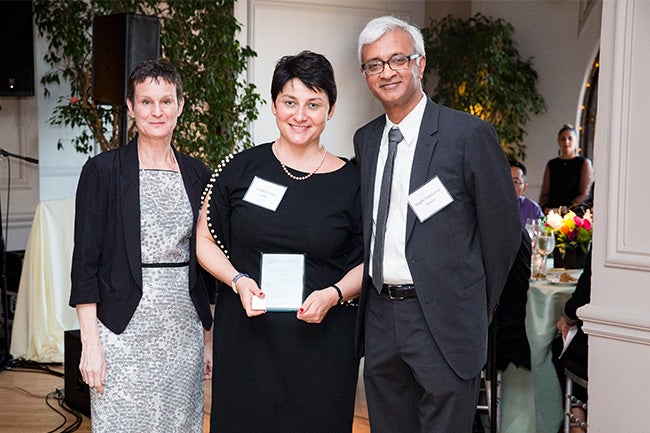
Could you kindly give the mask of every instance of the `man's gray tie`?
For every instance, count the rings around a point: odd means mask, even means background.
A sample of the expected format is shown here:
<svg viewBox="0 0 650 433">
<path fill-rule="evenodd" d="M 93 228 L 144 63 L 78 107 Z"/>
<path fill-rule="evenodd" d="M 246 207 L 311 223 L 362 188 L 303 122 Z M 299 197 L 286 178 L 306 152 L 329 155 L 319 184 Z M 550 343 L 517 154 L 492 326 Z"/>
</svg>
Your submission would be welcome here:
<svg viewBox="0 0 650 433">
<path fill-rule="evenodd" d="M 376 218 L 375 237 L 372 264 L 372 270 L 373 274 L 372 281 L 377 291 L 381 292 L 383 284 L 383 264 L 385 237 L 387 219 L 389 207 L 391 190 L 393 167 L 398 143 L 403 140 L 403 135 L 397 127 L 393 127 L 389 132 L 388 137 L 388 153 L 383 173 L 380 189 L 378 208 Z"/>
</svg>

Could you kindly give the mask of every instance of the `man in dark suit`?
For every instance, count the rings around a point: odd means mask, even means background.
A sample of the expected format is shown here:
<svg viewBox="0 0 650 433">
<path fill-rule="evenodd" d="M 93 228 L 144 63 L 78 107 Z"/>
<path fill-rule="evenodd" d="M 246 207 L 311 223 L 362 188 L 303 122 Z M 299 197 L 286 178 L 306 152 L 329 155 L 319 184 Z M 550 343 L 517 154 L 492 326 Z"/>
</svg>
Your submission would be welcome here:
<svg viewBox="0 0 650 433">
<path fill-rule="evenodd" d="M 359 355 L 365 350 L 365 382 L 372 433 L 417 432 L 470 432 L 477 400 L 480 372 L 486 361 L 487 329 L 520 243 L 519 209 L 514 193 L 508 164 L 492 126 L 476 117 L 435 104 L 424 95 L 420 84 L 425 65 L 424 43 L 419 29 L 393 17 L 381 17 L 370 21 L 359 36 L 359 54 L 362 74 L 371 92 L 387 112 L 358 130 L 354 138 L 355 154 L 361 169 L 365 257 L 365 277 L 361 295 L 357 336 Z"/>
</svg>

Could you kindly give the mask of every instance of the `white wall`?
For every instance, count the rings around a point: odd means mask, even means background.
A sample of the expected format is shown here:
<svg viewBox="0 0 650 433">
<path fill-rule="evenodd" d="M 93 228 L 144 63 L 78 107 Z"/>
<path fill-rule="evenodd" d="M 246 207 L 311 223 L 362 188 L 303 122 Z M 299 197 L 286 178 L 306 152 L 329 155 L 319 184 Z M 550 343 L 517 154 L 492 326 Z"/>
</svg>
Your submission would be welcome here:
<svg viewBox="0 0 650 433">
<path fill-rule="evenodd" d="M 39 201 L 73 197 L 81 166 L 87 157 L 78 153 L 68 144 L 64 150 L 57 150 L 57 142 L 60 137 L 69 138 L 73 136 L 73 130 L 50 126 L 48 121 L 59 97 L 68 87 L 50 86 L 51 95 L 46 98 L 39 80 L 48 69 L 43 61 L 46 45 L 34 27 L 35 96 L 15 98 L 0 98 L 0 147 L 11 153 L 38 159 L 38 165 L 20 161 L 13 158 L 9 160 L 12 178 L 8 179 L 9 169 L 6 158 L 0 159 L 0 206 L 2 210 L 2 226 L 3 232 L 8 219 L 7 250 L 21 250 L 25 249 L 36 207 Z M 7 192 L 9 192 L 9 201 L 7 206 Z M 9 207 L 9 214 L 7 218 L 7 207 Z"/>
<path fill-rule="evenodd" d="M 14 157 L 0 157 L 0 218 L 2 234 L 8 251 L 24 249 L 25 241 L 29 233 L 34 212 L 38 199 L 38 166 Z M 38 159 L 38 136 L 35 128 L 37 103 L 35 97 L 1 97 L 0 102 L 0 148 L 9 153 L 15 155 Z"/>
<path fill-rule="evenodd" d="M 0 158 L 0 216 L 1 228 L 6 247 L 8 251 L 24 249 L 24 245 L 30 229 L 36 205 L 38 201 L 38 178 L 39 170 L 38 166 L 14 157 L 4 157 Z M 35 96 L 25 96 L 23 97 L 0 97 L 0 148 L 9 153 L 20 156 L 38 159 L 38 136 L 36 128 L 37 116 L 37 101 Z"/>
<path fill-rule="evenodd" d="M 69 140 L 76 136 L 75 131 L 69 128 L 54 127 L 49 124 L 49 120 L 58 102 L 59 97 L 69 98 L 69 87 L 66 83 L 60 86 L 54 85 L 49 85 L 50 95 L 45 98 L 43 86 L 39 83 L 41 78 L 50 68 L 42 59 L 47 49 L 46 41 L 38 37 L 36 44 L 36 64 L 37 96 L 39 112 L 38 123 L 39 150 L 40 160 L 39 168 L 40 192 L 40 201 L 74 197 L 78 177 L 83 164 L 89 156 L 77 153 Z M 57 149 L 57 143 L 59 139 L 63 139 L 63 150 Z"/>
</svg>

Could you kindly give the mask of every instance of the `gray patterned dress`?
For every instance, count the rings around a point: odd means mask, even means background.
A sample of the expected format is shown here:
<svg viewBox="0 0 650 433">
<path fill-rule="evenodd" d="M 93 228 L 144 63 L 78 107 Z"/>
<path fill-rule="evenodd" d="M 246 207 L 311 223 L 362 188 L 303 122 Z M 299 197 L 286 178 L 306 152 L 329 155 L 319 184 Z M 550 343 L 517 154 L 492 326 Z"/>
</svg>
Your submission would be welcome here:
<svg viewBox="0 0 650 433">
<path fill-rule="evenodd" d="M 204 403 L 202 369 L 203 363 L 203 346 L 202 327 L 189 293 L 188 277 L 189 243 L 193 220 L 192 212 L 180 173 L 162 170 L 140 170 L 141 243 L 143 270 L 143 294 L 136 311 L 124 332 L 116 335 L 99 322 L 99 332 L 106 363 L 105 393 L 101 395 L 92 388 L 92 432 L 97 433 L 197 433 L 203 431 L 203 415 Z"/>
</svg>

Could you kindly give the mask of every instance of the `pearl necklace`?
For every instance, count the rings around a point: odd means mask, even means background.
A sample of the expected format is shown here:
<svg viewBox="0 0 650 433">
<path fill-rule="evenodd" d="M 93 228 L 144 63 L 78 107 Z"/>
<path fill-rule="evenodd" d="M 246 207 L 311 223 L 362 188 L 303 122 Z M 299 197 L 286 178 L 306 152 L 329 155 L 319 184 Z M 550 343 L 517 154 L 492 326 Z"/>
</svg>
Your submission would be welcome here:
<svg viewBox="0 0 650 433">
<path fill-rule="evenodd" d="M 275 141 L 272 146 L 272 149 L 276 157 L 280 163 L 283 170 L 287 176 L 297 181 L 301 181 L 305 180 L 309 178 L 317 172 L 322 166 L 324 162 L 327 153 L 324 147 L 320 145 L 318 147 L 322 149 L 322 156 L 320 162 L 316 168 L 311 172 L 304 176 L 296 176 L 290 173 L 288 169 L 281 159 L 279 154 L 279 150 L 277 146 L 278 141 Z"/>
<path fill-rule="evenodd" d="M 177 161 L 173 150 L 171 146 L 169 148 L 170 155 L 173 162 L 176 167 L 176 171 L 180 172 L 180 168 Z M 141 160 L 139 152 L 138 154 L 139 170 L 145 170 L 148 168 L 144 168 L 144 165 Z M 153 167 L 152 166 L 151 170 L 157 170 L 157 168 Z"/>
</svg>

